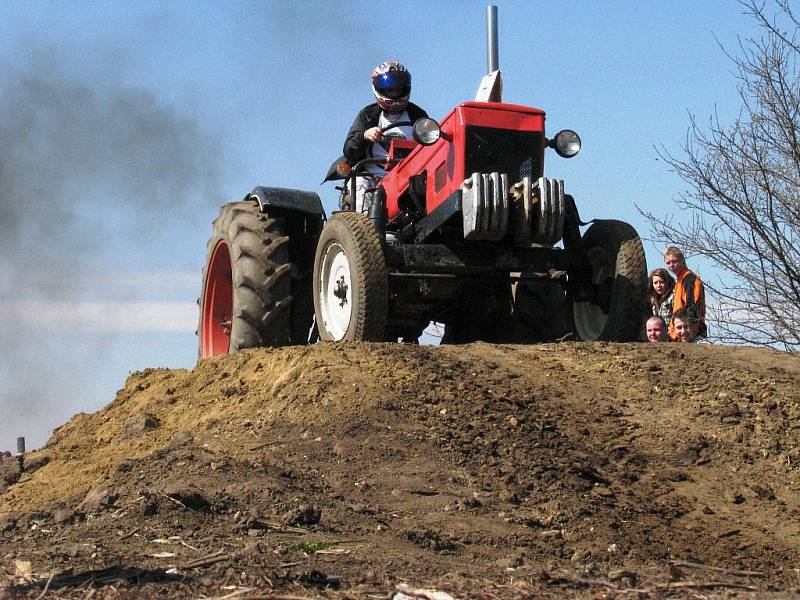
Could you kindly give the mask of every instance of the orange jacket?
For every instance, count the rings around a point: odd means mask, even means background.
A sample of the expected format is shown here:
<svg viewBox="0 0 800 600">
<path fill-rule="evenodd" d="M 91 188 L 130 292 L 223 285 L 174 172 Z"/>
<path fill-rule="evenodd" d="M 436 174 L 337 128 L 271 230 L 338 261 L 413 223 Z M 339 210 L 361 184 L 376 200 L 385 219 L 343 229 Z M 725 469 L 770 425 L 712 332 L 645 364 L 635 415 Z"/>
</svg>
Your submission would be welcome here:
<svg viewBox="0 0 800 600">
<path fill-rule="evenodd" d="M 704 288 L 703 283 L 697 275 L 687 268 L 677 277 L 673 295 L 673 303 L 672 312 L 673 314 L 682 308 L 686 308 L 689 314 L 700 321 L 699 334 L 703 336 L 707 335 L 707 329 L 705 321 L 705 314 L 706 308 Z M 678 337 L 671 320 L 669 326 L 669 337 L 673 340 L 677 340 Z"/>
</svg>

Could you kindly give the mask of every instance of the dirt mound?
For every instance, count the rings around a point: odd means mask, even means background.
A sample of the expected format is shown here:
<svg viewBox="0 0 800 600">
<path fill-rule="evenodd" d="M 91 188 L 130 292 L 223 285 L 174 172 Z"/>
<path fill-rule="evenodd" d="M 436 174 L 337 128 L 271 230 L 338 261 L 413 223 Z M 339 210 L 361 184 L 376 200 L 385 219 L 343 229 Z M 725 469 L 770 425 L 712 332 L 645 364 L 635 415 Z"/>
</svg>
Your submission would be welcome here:
<svg viewBox="0 0 800 600">
<path fill-rule="evenodd" d="M 44 449 L 28 456 L 24 474 L 4 464 L 0 486 L 0 596 L 38 598 L 46 585 L 61 597 L 85 597 L 88 586 L 96 586 L 95 597 L 313 597 L 382 598 L 405 582 L 405 596 L 415 598 L 414 586 L 435 589 L 463 598 L 578 597 L 643 595 L 746 594 L 786 597 L 800 588 L 800 440 L 800 360 L 778 352 L 708 346 L 597 343 L 526 346 L 477 344 L 443 347 L 366 344 L 255 350 L 204 361 L 193 370 L 150 370 L 132 375 L 112 403 L 94 415 L 78 415 L 56 431 Z"/>
</svg>

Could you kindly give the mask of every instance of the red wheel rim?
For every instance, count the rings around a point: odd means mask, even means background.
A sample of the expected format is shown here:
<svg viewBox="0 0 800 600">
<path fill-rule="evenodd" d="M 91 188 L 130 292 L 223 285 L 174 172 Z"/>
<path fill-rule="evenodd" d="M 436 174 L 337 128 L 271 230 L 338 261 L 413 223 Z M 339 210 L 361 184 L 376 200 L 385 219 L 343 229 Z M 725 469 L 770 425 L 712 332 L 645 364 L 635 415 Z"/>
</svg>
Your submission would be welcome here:
<svg viewBox="0 0 800 600">
<path fill-rule="evenodd" d="M 230 253 L 227 244 L 223 241 L 219 241 L 213 250 L 207 272 L 203 290 L 200 336 L 201 359 L 221 354 L 225 354 L 229 352 L 233 309 L 233 291 Z"/>
</svg>

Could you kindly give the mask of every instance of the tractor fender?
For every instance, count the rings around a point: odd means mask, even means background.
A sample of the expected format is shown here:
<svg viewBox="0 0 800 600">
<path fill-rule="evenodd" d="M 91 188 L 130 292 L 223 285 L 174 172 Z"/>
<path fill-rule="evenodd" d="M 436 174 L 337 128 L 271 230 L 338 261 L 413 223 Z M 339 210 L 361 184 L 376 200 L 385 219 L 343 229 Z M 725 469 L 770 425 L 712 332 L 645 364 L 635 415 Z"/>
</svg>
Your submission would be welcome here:
<svg viewBox="0 0 800 600">
<path fill-rule="evenodd" d="M 319 195 L 313 192 L 291 189 L 257 186 L 246 196 L 245 200 L 254 199 L 258 202 L 261 211 L 266 212 L 268 208 L 277 208 L 283 211 L 297 212 L 316 216 L 325 221 L 325 213 Z"/>
</svg>

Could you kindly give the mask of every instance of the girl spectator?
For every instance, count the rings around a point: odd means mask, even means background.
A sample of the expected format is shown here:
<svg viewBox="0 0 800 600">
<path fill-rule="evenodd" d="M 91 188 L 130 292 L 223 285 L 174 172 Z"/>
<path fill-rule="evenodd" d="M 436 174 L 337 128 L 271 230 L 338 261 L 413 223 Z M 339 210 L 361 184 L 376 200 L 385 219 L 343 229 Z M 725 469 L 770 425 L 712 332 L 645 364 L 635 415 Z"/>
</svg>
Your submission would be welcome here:
<svg viewBox="0 0 800 600">
<path fill-rule="evenodd" d="M 649 296 L 652 314 L 662 317 L 665 322 L 669 323 L 672 316 L 673 300 L 673 294 L 675 281 L 666 269 L 661 268 L 657 268 L 650 273 L 648 286 Z"/>
</svg>

